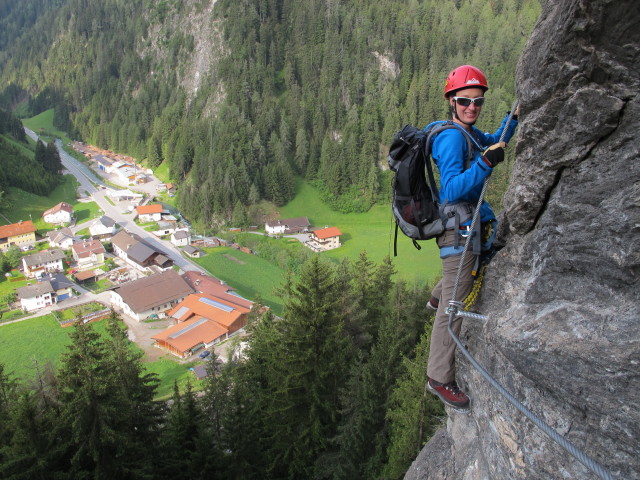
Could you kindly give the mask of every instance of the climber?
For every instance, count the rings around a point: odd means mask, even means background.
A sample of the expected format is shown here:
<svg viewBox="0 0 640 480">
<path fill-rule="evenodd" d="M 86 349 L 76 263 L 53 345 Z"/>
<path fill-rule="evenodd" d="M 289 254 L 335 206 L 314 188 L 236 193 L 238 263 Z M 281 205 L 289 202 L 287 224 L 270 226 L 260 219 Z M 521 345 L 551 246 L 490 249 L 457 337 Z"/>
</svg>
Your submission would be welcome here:
<svg viewBox="0 0 640 480">
<path fill-rule="evenodd" d="M 434 288 L 426 307 L 437 310 L 432 331 L 427 373 L 427 387 L 430 392 L 438 396 L 444 403 L 457 409 L 468 409 L 470 399 L 458 386 L 455 379 L 455 344 L 448 332 L 449 315 L 446 309 L 452 296 L 459 266 L 460 255 L 464 249 L 465 242 L 460 238 L 476 234 L 478 238 L 486 236 L 492 224 L 495 230 L 495 215 L 487 202 L 482 203 L 479 217 L 481 232 L 471 232 L 470 227 L 474 209 L 480 197 L 485 180 L 504 159 L 505 142 L 498 142 L 506 124 L 504 140 L 508 142 L 516 129 L 518 109 L 512 116 L 512 122 L 507 122 L 508 114 L 495 134 L 483 133 L 474 126 L 480 114 L 485 100 L 484 95 L 488 88 L 486 77 L 480 69 L 469 65 L 463 65 L 451 71 L 446 80 L 444 91 L 453 122 L 468 131 L 477 142 L 477 148 L 470 163 L 465 164 L 468 152 L 467 140 L 461 131 L 454 129 L 444 130 L 433 141 L 432 156 L 440 172 L 440 203 L 448 208 L 445 212 L 449 221 L 443 234 L 437 239 L 442 263 L 442 278 Z M 465 255 L 457 287 L 457 299 L 464 299 L 472 290 L 477 255 Z M 462 318 L 457 316 L 453 324 L 453 330 L 459 335 Z"/>
</svg>

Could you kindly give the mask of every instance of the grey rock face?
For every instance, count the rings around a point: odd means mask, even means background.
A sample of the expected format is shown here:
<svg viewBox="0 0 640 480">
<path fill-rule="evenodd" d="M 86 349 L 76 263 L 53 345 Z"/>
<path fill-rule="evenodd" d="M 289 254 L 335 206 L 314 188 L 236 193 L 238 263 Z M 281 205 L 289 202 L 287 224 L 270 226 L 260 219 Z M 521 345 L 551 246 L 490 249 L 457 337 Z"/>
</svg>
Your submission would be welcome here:
<svg viewBox="0 0 640 480">
<path fill-rule="evenodd" d="M 502 217 L 501 242 L 505 244 L 489 268 L 477 310 L 491 318 L 485 323 L 464 320 L 462 336 L 473 356 L 512 394 L 580 449 L 608 469 L 618 479 L 639 479 L 640 471 L 640 227 L 640 1 L 605 1 L 555 0 L 544 3 L 542 15 L 520 61 L 516 77 L 522 112 L 516 147 L 517 157 Z M 459 353 L 457 357 L 458 382 L 473 396 L 472 413 L 466 416 L 451 411 L 447 427 L 427 444 L 406 475 L 406 479 L 584 479 L 599 478 L 535 426 L 495 391 Z"/>
</svg>

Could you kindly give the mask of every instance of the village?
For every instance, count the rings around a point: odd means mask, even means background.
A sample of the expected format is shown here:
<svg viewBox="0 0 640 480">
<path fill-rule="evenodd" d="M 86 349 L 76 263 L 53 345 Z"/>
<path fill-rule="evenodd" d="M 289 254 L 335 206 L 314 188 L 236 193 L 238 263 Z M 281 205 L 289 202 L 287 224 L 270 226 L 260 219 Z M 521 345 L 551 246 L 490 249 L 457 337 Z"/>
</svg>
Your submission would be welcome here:
<svg viewBox="0 0 640 480">
<path fill-rule="evenodd" d="M 157 191 L 175 194 L 175 185 L 161 183 L 151 171 L 136 164 L 133 159 L 75 142 L 72 147 L 85 155 L 92 170 L 103 183 L 92 181 L 94 188 L 89 188 L 85 177 L 79 179 L 104 214 L 80 225 L 76 224 L 73 206 L 62 201 L 42 213 L 43 220 L 54 228 L 41 236 L 31 220 L 0 226 L 0 249 L 4 252 L 13 247 L 22 251 L 21 272 L 27 280 L 27 285 L 17 288 L 15 307 L 21 309 L 26 318 L 73 307 L 92 304 L 99 305 L 79 319 L 84 322 L 100 320 L 115 311 L 128 327 L 130 339 L 143 348 L 148 359 L 155 359 L 167 352 L 179 360 L 220 358 L 224 362 L 228 355 L 226 340 L 243 337 L 253 302 L 237 294 L 236 290 L 188 260 L 205 255 L 208 248 L 230 246 L 251 254 L 249 249 L 220 238 L 194 235 L 188 223 L 175 211 L 153 200 Z M 265 221 L 264 234 L 276 237 L 293 236 L 316 253 L 340 247 L 340 231 L 336 226 L 313 229 L 307 217 Z M 63 162 L 68 170 L 80 176 L 69 162 L 78 162 L 62 151 Z M 206 373 L 201 365 L 193 371 L 199 378 Z M 60 320 L 61 327 L 70 326 L 75 320 Z M 242 342 L 235 342 L 238 353 L 242 350 Z"/>
</svg>

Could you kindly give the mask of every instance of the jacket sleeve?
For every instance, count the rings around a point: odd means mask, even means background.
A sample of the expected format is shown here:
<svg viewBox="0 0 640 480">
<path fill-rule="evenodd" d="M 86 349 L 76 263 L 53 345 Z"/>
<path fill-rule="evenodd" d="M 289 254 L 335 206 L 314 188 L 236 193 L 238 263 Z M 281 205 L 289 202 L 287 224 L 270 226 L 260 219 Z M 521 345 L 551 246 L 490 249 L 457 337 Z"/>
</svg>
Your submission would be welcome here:
<svg viewBox="0 0 640 480">
<path fill-rule="evenodd" d="M 474 132 L 476 137 L 485 148 L 499 142 L 502 134 L 504 130 L 509 114 L 507 114 L 503 120 L 500 127 L 493 134 L 482 132 L 474 127 Z M 505 136 L 504 141 L 508 143 L 514 134 L 518 123 L 517 119 L 513 118 L 510 123 Z"/>
<path fill-rule="evenodd" d="M 467 157 L 467 143 L 463 133 L 453 129 L 449 129 L 438 134 L 433 142 L 432 155 L 440 173 L 440 203 L 448 202 L 469 201 L 476 197 L 477 189 L 482 187 L 483 182 L 490 174 L 492 170 L 480 160 L 480 154 L 476 152 L 469 168 L 464 171 L 464 164 Z"/>
</svg>

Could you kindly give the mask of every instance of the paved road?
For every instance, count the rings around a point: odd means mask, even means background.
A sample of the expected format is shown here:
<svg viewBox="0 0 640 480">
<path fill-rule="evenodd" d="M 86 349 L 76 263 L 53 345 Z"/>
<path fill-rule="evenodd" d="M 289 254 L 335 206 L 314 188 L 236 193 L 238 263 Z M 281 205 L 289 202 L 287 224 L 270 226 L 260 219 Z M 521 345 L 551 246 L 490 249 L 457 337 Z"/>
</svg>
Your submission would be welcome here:
<svg viewBox="0 0 640 480">
<path fill-rule="evenodd" d="M 96 185 L 106 186 L 102 178 L 90 168 L 67 153 L 62 147 L 62 142 L 58 139 L 56 143 L 63 166 L 78 180 L 83 190 L 89 194 L 107 216 L 111 218 L 123 228 L 139 236 L 155 249 L 172 259 L 174 263 L 184 271 L 197 271 L 206 273 L 201 267 L 183 256 L 180 250 L 169 241 L 161 240 L 135 224 L 133 213 L 126 213 L 106 199 L 107 188 L 97 188 Z M 155 190 L 155 183 L 151 183 L 142 189 L 148 193 Z M 39 136 L 34 132 L 25 128 L 27 134 L 36 141 Z"/>
</svg>

